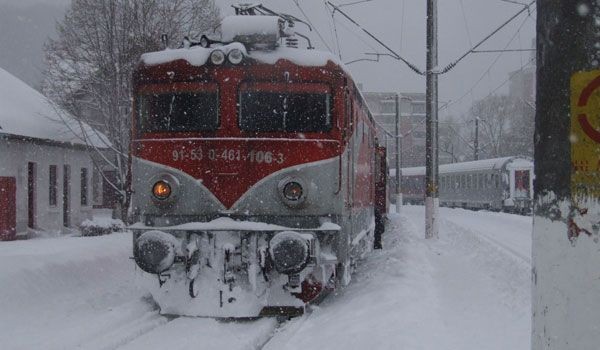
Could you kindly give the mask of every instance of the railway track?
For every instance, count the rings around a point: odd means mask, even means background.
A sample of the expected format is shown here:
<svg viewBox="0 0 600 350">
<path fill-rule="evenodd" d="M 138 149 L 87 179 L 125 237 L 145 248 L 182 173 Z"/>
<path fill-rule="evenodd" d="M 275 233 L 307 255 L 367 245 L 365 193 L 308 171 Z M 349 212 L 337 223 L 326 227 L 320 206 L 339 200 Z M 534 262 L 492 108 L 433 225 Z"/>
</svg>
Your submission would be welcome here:
<svg viewBox="0 0 600 350">
<path fill-rule="evenodd" d="M 184 317 L 168 318 L 157 313 L 144 315 L 139 319 L 120 325 L 108 332 L 100 334 L 78 345 L 79 349 L 94 350 L 129 350 L 163 348 L 174 350 L 196 348 L 200 346 L 205 349 L 262 349 L 270 340 L 279 326 L 278 322 L 273 319 L 262 319 L 238 322 L 217 320 L 209 318 L 198 318 Z"/>
<path fill-rule="evenodd" d="M 270 343 L 274 336 L 296 329 L 309 317 L 309 313 L 290 321 L 273 318 L 267 318 L 236 320 L 224 320 L 211 318 L 191 317 L 169 317 L 160 315 L 158 309 L 152 306 L 150 300 L 139 301 L 148 304 L 146 311 L 141 311 L 139 305 L 131 307 L 131 311 L 119 312 L 119 317 L 102 316 L 90 321 L 98 327 L 97 331 L 88 335 L 87 340 L 77 341 L 76 348 L 90 350 L 135 350 L 161 348 L 173 350 L 197 348 L 210 349 L 247 350 L 278 349 Z"/>
</svg>

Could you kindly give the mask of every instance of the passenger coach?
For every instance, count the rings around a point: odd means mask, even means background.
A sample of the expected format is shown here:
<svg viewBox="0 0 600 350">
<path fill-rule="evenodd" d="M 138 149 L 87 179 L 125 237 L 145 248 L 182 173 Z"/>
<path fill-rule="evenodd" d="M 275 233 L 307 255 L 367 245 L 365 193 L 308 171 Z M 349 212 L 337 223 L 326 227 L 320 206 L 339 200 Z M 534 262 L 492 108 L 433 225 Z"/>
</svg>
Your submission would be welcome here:
<svg viewBox="0 0 600 350">
<path fill-rule="evenodd" d="M 441 165 L 439 169 L 439 191 L 440 205 L 473 209 L 499 210 L 522 213 L 530 212 L 533 198 L 533 162 L 529 159 L 517 157 L 505 157 L 490 159 Z M 405 203 L 423 204 L 425 192 L 425 167 L 402 168 L 402 189 Z"/>
</svg>

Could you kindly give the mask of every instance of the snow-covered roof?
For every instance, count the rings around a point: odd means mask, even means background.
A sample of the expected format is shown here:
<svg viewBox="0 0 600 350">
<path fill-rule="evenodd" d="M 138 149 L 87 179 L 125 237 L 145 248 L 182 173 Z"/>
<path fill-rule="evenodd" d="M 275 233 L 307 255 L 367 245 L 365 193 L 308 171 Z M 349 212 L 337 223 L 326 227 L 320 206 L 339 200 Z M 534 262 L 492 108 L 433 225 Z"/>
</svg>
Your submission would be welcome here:
<svg viewBox="0 0 600 350">
<path fill-rule="evenodd" d="M 497 169 L 501 169 L 505 164 L 510 167 L 517 168 L 532 168 L 533 164 L 530 160 L 516 157 L 503 157 L 499 158 L 496 158 L 481 160 L 439 165 L 439 173 L 445 174 L 472 171 L 480 171 Z M 402 168 L 402 176 L 410 176 L 425 175 L 425 167 L 412 167 L 410 168 Z M 390 175 L 395 177 L 395 169 L 390 169 Z"/>
<path fill-rule="evenodd" d="M 84 123 L 79 122 L 66 112 L 58 107 L 41 94 L 0 67 L 0 134 L 5 134 L 73 144 L 88 145 L 104 148 L 110 145 L 105 136 Z"/>
<path fill-rule="evenodd" d="M 145 53 L 141 58 L 143 63 L 147 65 L 156 65 L 170 62 L 181 59 L 185 60 L 193 66 L 203 66 L 207 62 L 211 52 L 214 50 L 222 50 L 226 54 L 230 51 L 235 48 L 241 49 L 245 55 L 262 63 L 269 64 L 275 64 L 278 60 L 283 59 L 288 60 L 297 65 L 316 67 L 324 66 L 331 61 L 343 67 L 343 64 L 332 53 L 324 51 L 298 49 L 294 48 L 280 47 L 274 50 L 264 51 L 259 50 L 247 52 L 243 44 L 235 42 L 227 45 L 204 48 L 200 46 L 194 46 L 190 48 L 172 49 L 168 49 L 161 51 Z"/>
</svg>

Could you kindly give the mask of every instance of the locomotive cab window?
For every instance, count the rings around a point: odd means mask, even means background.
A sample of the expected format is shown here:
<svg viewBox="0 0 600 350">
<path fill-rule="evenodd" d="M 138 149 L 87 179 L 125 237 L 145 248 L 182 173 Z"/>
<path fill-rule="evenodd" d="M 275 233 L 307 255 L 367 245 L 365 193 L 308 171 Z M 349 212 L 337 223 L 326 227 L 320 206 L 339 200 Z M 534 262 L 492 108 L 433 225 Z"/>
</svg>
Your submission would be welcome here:
<svg viewBox="0 0 600 350">
<path fill-rule="evenodd" d="M 271 84 L 257 84 L 250 86 L 242 86 L 239 95 L 239 126 L 243 131 L 260 132 L 326 132 L 332 129 L 331 104 L 331 97 L 329 89 L 319 84 L 304 84 L 296 86 L 285 85 L 280 88 Z"/>
<path fill-rule="evenodd" d="M 186 132 L 213 131 L 217 129 L 219 125 L 218 98 L 218 92 L 216 91 L 193 91 L 177 92 L 155 93 L 147 93 L 139 95 L 137 99 L 138 114 L 139 118 L 138 125 L 140 133 L 157 132 Z"/>
</svg>

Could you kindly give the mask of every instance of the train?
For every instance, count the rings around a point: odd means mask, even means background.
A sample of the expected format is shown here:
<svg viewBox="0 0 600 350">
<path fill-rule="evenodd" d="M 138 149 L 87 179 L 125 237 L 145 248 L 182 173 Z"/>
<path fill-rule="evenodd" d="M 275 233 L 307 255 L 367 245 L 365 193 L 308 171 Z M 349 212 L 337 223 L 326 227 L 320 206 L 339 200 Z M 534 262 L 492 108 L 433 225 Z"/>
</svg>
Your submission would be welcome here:
<svg viewBox="0 0 600 350">
<path fill-rule="evenodd" d="M 463 208 L 477 210 L 482 209 L 496 211 L 502 211 L 527 214 L 531 212 L 533 196 L 533 163 L 531 159 L 524 157 L 514 156 L 439 165 L 439 202 L 442 206 Z M 401 183 L 403 202 L 411 204 L 422 204 L 425 196 L 425 167 L 413 167 L 409 168 L 402 168 Z M 396 177 L 394 172 L 391 177 Z"/>
<path fill-rule="evenodd" d="M 348 284 L 357 261 L 381 244 L 387 209 L 387 169 L 385 149 L 379 145 L 375 123 L 364 99 L 348 71 L 331 53 L 299 48 L 293 29 L 293 17 L 261 12 L 259 8 L 239 7 L 236 14 L 222 20 L 220 41 L 205 36 L 198 42 L 187 41 L 181 48 L 145 53 L 133 75 L 133 125 L 131 145 L 131 171 L 133 257 L 143 279 L 163 314 L 216 317 L 295 316 L 336 288 Z"/>
</svg>

